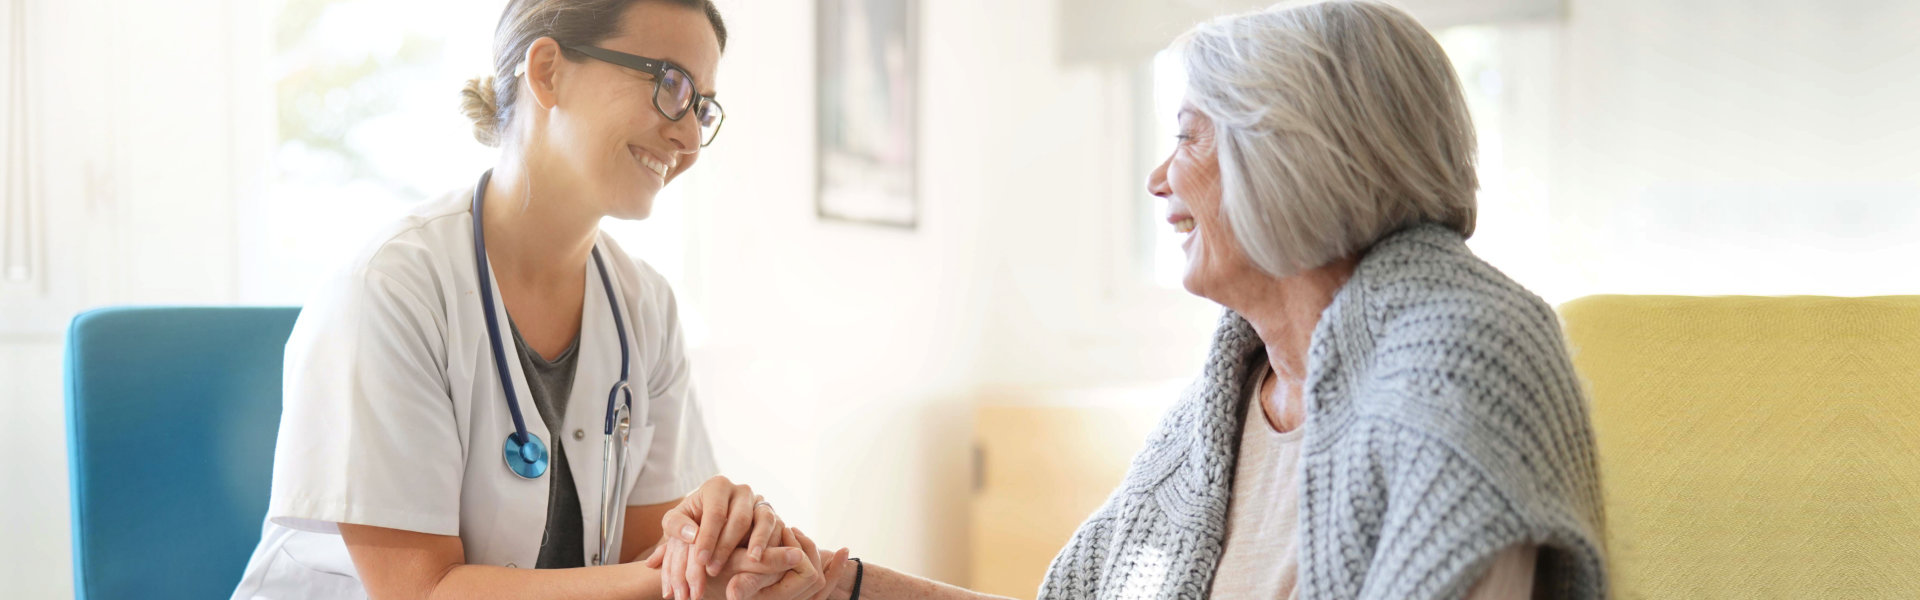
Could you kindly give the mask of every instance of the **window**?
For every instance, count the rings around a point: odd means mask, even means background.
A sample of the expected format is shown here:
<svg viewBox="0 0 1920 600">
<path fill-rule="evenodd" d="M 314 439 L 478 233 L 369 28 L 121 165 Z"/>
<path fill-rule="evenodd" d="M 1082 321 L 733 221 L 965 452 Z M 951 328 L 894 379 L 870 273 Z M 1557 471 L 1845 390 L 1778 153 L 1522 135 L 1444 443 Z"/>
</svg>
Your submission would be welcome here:
<svg viewBox="0 0 1920 600">
<path fill-rule="evenodd" d="M 1584 287 L 1558 262 L 1563 258 L 1545 250 L 1565 247 L 1554 243 L 1548 191 L 1549 184 L 1551 75 L 1551 24 L 1518 23 L 1505 25 L 1474 25 L 1443 29 L 1436 34 L 1454 66 L 1475 126 L 1478 151 L 1477 171 L 1480 184 L 1475 233 L 1468 243 L 1475 253 L 1555 305 L 1578 295 Z"/>
</svg>

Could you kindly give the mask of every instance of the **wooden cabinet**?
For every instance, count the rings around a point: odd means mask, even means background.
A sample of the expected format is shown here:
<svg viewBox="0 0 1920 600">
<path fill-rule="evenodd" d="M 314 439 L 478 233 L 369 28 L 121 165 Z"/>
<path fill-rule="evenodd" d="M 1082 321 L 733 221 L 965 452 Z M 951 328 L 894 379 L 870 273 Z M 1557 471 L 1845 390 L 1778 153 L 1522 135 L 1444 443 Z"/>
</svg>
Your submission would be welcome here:
<svg viewBox="0 0 1920 600">
<path fill-rule="evenodd" d="M 991 399 L 976 412 L 975 488 L 970 517 L 971 587 L 977 591 L 1020 598 L 1033 598 L 1049 564 L 1080 523 L 1107 498 L 1164 410 L 1178 397 L 1179 382 L 1137 388 L 1014 395 Z"/>
</svg>

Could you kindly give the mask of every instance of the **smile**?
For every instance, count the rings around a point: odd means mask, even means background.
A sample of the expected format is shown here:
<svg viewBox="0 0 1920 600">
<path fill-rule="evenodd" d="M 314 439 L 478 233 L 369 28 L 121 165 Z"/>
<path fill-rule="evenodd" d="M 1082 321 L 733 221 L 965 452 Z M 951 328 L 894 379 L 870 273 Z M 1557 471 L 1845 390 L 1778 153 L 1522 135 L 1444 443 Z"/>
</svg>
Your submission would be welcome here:
<svg viewBox="0 0 1920 600">
<path fill-rule="evenodd" d="M 656 174 L 663 182 L 674 165 L 673 161 L 664 161 L 636 147 L 629 146 L 629 151 L 642 166 Z"/>
</svg>

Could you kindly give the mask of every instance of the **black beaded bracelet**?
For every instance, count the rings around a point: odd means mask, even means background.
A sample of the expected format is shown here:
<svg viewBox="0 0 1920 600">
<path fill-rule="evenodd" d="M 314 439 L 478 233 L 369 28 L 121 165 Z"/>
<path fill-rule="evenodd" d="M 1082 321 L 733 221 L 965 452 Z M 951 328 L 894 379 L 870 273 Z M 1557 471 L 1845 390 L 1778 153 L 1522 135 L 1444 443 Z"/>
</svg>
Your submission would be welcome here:
<svg viewBox="0 0 1920 600">
<path fill-rule="evenodd" d="M 851 560 L 856 563 L 856 573 L 849 600 L 858 600 L 859 598 L 864 572 L 864 563 L 858 558 L 851 558 Z"/>
</svg>

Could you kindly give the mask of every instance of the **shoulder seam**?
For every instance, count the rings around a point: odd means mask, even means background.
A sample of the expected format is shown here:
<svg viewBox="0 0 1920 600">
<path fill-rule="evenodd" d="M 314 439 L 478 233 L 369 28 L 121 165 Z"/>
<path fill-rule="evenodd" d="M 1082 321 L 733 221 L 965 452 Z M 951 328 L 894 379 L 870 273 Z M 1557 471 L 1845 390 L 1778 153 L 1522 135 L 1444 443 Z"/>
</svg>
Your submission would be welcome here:
<svg viewBox="0 0 1920 600">
<path fill-rule="evenodd" d="M 402 236 L 418 231 L 439 220 L 462 214 L 465 212 L 455 212 L 434 216 L 410 225 L 392 233 L 383 240 L 358 264 L 353 266 L 356 271 L 366 272 L 375 258 L 382 253 Z"/>
</svg>

